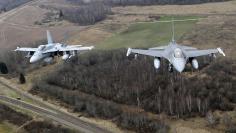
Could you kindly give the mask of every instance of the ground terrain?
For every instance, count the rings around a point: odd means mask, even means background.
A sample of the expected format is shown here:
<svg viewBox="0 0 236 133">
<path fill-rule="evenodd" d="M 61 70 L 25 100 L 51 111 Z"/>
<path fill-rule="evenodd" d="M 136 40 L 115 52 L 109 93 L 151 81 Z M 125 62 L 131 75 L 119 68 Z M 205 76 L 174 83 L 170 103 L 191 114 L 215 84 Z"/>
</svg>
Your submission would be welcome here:
<svg viewBox="0 0 236 133">
<path fill-rule="evenodd" d="M 156 6 L 150 6 L 138 7 L 134 6 L 122 7 L 116 7 L 112 9 L 115 14 L 108 17 L 108 19 L 86 29 L 88 27 L 79 26 L 66 22 L 54 22 L 50 25 L 57 25 L 55 26 L 47 26 L 51 24 L 48 24 L 40 26 L 38 25 L 34 25 L 35 22 L 40 20 L 45 17 L 45 13 L 50 12 L 50 9 L 40 8 L 41 5 L 49 5 L 53 6 L 64 5 L 70 6 L 70 4 L 63 4 L 66 2 L 64 0 L 58 1 L 57 4 L 52 0 L 46 2 L 42 0 L 43 1 L 37 1 L 32 4 L 26 6 L 18 11 L 4 17 L 4 21 L 1 24 L 1 45 L 9 49 L 13 49 L 20 44 L 27 44 L 36 40 L 40 40 L 45 39 L 45 30 L 50 29 L 54 36 L 55 40 L 60 41 L 69 40 L 67 41 L 74 44 L 79 43 L 93 43 L 98 44 L 110 35 L 115 32 L 127 27 L 131 23 L 139 21 L 150 21 L 149 16 L 165 14 L 170 15 L 174 14 L 175 15 L 201 15 L 206 16 L 206 15 L 229 14 L 234 14 L 236 9 L 234 7 L 236 3 L 235 1 L 216 3 L 203 4 L 195 5 L 182 5 L 174 6 L 176 5 Z"/>
<path fill-rule="evenodd" d="M 156 14 L 160 14 L 179 15 L 187 15 L 191 14 L 198 15 L 205 15 L 224 14 L 222 15 L 229 14 L 235 14 L 235 1 L 229 1 L 231 2 L 208 3 L 204 4 L 192 5 L 173 5 L 155 6 L 141 6 L 143 7 L 137 6 L 121 7 L 117 7 L 113 8 L 113 11 L 120 14 L 131 15 L 133 14 L 134 15 L 138 14 L 143 15 Z"/>
<path fill-rule="evenodd" d="M 156 21 L 149 17 L 151 16 L 159 16 L 168 15 L 167 19 L 170 20 L 173 14 L 176 18 L 201 18 L 197 21 L 181 22 L 176 24 L 177 40 L 180 43 L 201 48 L 222 47 L 225 51 L 227 58 L 236 59 L 235 47 L 236 37 L 236 1 L 225 2 L 194 5 L 176 5 L 154 6 L 146 6 L 142 7 L 138 6 L 116 7 L 112 9 L 114 14 L 109 16 L 107 19 L 94 25 L 88 26 L 80 26 L 65 21 L 53 22 L 49 24 L 41 25 L 35 25 L 35 21 L 40 21 L 45 17 L 45 13 L 50 12 L 50 10 L 40 8 L 39 6 L 44 4 L 52 6 L 58 6 L 63 4 L 63 6 L 72 6 L 63 0 L 43 0 L 27 6 L 17 12 L 1 21 L 1 16 L 0 19 L 0 47 L 6 49 L 12 49 L 21 44 L 25 45 L 35 41 L 45 39 L 45 32 L 47 29 L 51 30 L 56 41 L 61 41 L 73 44 L 93 44 L 100 49 L 110 49 L 124 47 L 148 47 L 162 45 L 168 42 L 171 36 L 170 25 L 167 23 L 136 23 L 139 22 L 145 22 Z M 223 133 L 224 126 L 219 125 L 214 129 L 207 126 L 205 118 L 196 117 L 196 118 L 175 120 L 171 119 L 168 122 L 171 128 L 171 132 L 183 133 L 187 133 L 191 132 L 195 133 Z M 44 67 L 26 75 L 28 83 L 24 85 L 18 85 L 24 90 L 29 90 L 31 87 L 31 82 L 39 78 L 43 74 L 53 70 L 57 63 L 48 67 Z M 92 122 L 104 127 L 108 128 L 112 127 L 112 131 L 117 132 L 126 132 L 118 128 L 110 122 L 98 119 L 85 118 L 84 119 Z M 228 113 L 236 121 L 236 112 L 234 108 L 234 111 L 228 112 L 215 112 L 216 115 L 221 116 L 225 113 Z M 7 123 L 2 124 L 4 125 L 0 125 L 0 132 L 2 130 L 6 132 L 11 130 L 12 126 Z M 8 91 L 5 89 L 1 89 L 1 93 L 14 97 L 18 97 L 14 92 Z M 10 79 L 14 84 L 18 84 L 18 78 Z M 57 101 L 49 101 L 58 105 L 60 105 Z"/>
</svg>

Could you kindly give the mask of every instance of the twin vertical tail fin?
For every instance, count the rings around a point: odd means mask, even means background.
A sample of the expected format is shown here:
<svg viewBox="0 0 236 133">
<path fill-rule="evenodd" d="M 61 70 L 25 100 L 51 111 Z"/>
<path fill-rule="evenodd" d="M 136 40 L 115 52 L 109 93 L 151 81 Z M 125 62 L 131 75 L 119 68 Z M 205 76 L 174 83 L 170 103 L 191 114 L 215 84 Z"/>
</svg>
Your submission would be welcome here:
<svg viewBox="0 0 236 133">
<path fill-rule="evenodd" d="M 52 44 L 53 42 L 53 40 L 51 34 L 49 30 L 47 30 L 47 38 L 48 44 Z"/>
</svg>

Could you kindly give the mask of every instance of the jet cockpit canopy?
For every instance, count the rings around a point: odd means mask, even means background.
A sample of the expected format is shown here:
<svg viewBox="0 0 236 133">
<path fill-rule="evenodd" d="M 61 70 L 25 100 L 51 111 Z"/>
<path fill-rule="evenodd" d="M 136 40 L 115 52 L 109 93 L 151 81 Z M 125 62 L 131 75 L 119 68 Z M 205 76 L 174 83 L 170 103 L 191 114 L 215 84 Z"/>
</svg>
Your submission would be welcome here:
<svg viewBox="0 0 236 133">
<path fill-rule="evenodd" d="M 45 45 L 41 45 L 37 48 L 41 51 L 42 51 L 47 47 Z"/>
<path fill-rule="evenodd" d="M 184 56 L 182 50 L 180 48 L 176 48 L 174 51 L 174 57 L 177 58 L 183 58 Z"/>
</svg>

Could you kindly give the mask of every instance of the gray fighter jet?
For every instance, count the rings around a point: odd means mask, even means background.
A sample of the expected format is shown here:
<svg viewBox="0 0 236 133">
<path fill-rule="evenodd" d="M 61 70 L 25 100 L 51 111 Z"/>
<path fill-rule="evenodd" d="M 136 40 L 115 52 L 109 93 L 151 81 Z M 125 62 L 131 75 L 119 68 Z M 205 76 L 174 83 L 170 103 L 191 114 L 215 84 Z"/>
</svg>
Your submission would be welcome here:
<svg viewBox="0 0 236 133">
<path fill-rule="evenodd" d="M 26 58 L 30 58 L 30 63 L 34 63 L 40 61 L 40 60 L 44 60 L 46 62 L 50 62 L 53 60 L 54 56 L 62 56 L 62 59 L 65 60 L 66 60 L 76 55 L 78 52 L 90 50 L 94 48 L 94 46 L 84 47 L 81 46 L 83 45 L 69 45 L 58 43 L 54 43 L 52 39 L 51 34 L 48 30 L 47 32 L 47 36 L 48 44 L 44 45 L 41 45 L 37 48 L 31 48 L 23 47 L 25 48 L 16 47 L 18 48 L 14 51 L 27 52 L 28 52 Z"/>
<path fill-rule="evenodd" d="M 221 48 L 212 49 L 202 50 L 198 50 L 197 48 L 186 46 L 180 45 L 176 43 L 174 33 L 174 21 L 172 21 L 172 30 L 173 34 L 172 37 L 172 41 L 166 46 L 162 46 L 158 47 L 150 48 L 147 50 L 138 49 L 134 49 L 128 48 L 127 53 L 127 55 L 128 57 L 131 53 L 135 53 L 135 58 L 138 54 L 152 56 L 154 57 L 154 67 L 157 69 L 159 69 L 161 64 L 160 59 L 163 58 L 169 61 L 169 64 L 168 69 L 171 73 L 173 70 L 173 68 L 179 72 L 181 73 L 184 69 L 186 64 L 189 63 L 191 63 L 193 67 L 193 68 L 198 69 L 199 66 L 196 57 L 209 55 L 211 56 L 215 56 L 216 53 L 219 53 L 225 56 L 225 54 L 222 50 Z"/>
</svg>

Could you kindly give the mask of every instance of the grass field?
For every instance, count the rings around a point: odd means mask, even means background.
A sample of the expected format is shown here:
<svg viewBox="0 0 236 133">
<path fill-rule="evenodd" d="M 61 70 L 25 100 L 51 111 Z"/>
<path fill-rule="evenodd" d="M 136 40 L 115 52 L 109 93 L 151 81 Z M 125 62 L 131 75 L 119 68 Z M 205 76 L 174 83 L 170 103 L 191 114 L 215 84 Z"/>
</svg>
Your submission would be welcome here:
<svg viewBox="0 0 236 133">
<path fill-rule="evenodd" d="M 162 45 L 165 45 L 171 40 L 172 36 L 172 27 L 170 22 L 154 22 L 152 23 L 148 22 L 144 22 L 142 23 L 138 23 L 132 24 L 125 30 L 119 33 L 115 33 L 109 38 L 97 45 L 97 48 L 106 49 L 120 48 L 125 47 L 123 48 L 132 47 L 150 47 Z M 175 23 L 175 30 L 176 40 L 189 30 L 191 30 L 197 21 L 198 20 L 194 21 L 176 22 Z M 187 19 L 195 19 L 199 17 L 193 16 L 177 16 L 173 18 L 176 20 Z M 172 17 L 166 16 L 165 17 L 161 17 L 160 21 L 165 21 L 172 20 Z"/>
<path fill-rule="evenodd" d="M 14 133 L 14 132 L 17 127 L 16 126 L 11 124 L 7 122 L 3 122 L 1 123 L 0 124 L 0 133 Z"/>
</svg>

